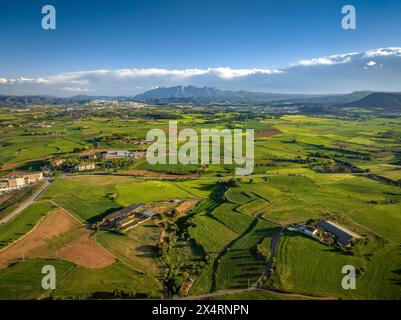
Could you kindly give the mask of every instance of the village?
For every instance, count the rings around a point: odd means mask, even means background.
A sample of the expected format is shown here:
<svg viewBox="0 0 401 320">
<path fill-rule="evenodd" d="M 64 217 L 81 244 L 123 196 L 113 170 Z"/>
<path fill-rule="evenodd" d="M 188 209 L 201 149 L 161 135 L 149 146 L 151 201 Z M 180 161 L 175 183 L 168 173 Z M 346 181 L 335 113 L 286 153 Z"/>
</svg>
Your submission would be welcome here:
<svg viewBox="0 0 401 320">
<path fill-rule="evenodd" d="M 145 151 L 139 151 L 117 150 L 112 149 L 108 150 L 96 149 L 84 151 L 80 156 L 74 157 L 59 157 L 50 161 L 48 166 L 45 166 L 47 170 L 51 171 L 59 170 L 65 172 L 84 172 L 93 171 L 99 168 L 105 169 L 116 168 L 114 167 L 120 168 L 128 166 L 136 159 L 141 159 L 145 157 Z"/>
<path fill-rule="evenodd" d="M 46 177 L 51 178 L 55 172 L 59 171 L 65 173 L 92 172 L 98 168 L 101 169 L 105 169 L 122 168 L 131 164 L 136 159 L 140 159 L 145 157 L 145 151 L 136 151 L 109 149 L 92 149 L 83 151 L 79 156 L 72 157 L 60 156 L 49 159 L 41 169 L 41 171 L 24 171 L 20 170 L 12 171 L 0 178 L 0 193 L 11 192 L 34 184 L 42 180 Z"/>
</svg>

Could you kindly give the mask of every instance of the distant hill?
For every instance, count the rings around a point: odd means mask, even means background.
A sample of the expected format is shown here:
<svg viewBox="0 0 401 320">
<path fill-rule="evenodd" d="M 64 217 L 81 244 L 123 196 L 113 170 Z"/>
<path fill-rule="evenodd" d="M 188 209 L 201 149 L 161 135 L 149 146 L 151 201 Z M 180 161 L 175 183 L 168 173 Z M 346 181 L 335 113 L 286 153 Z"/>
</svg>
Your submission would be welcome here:
<svg viewBox="0 0 401 320">
<path fill-rule="evenodd" d="M 285 94 L 241 91 L 236 91 L 222 90 L 209 87 L 179 86 L 173 87 L 163 87 L 150 90 L 138 95 L 133 98 L 135 101 L 153 103 L 231 103 L 235 104 L 246 103 L 254 104 L 261 103 L 305 103 L 336 104 L 340 104 L 354 101 L 365 97 L 371 93 L 370 91 L 360 91 L 349 94 L 325 95 L 299 94 Z"/>
<path fill-rule="evenodd" d="M 401 109 L 401 93 L 392 93 L 376 92 L 372 93 L 365 97 L 351 103 L 346 104 L 343 106 L 348 106 L 364 108 L 378 108 L 383 109 L 387 111 L 395 110 L 400 111 Z"/>
<path fill-rule="evenodd" d="M 104 100 L 127 101 L 131 101 L 133 97 L 123 97 L 101 96 L 96 96 L 78 95 L 66 98 L 44 95 L 28 95 L 20 96 L 0 95 L 0 106 L 11 107 L 23 107 L 29 105 L 74 105 L 86 103 L 92 100 Z"/>
<path fill-rule="evenodd" d="M 397 111 L 401 110 L 401 93 L 390 93 L 366 91 L 359 91 L 348 94 L 322 95 L 302 94 L 288 94 L 222 90 L 210 87 L 199 87 L 189 85 L 189 86 L 162 87 L 147 91 L 134 97 L 124 96 L 92 96 L 80 95 L 64 98 L 44 95 L 28 96 L 18 96 L 0 95 L 0 106 L 13 107 L 23 107 L 29 105 L 74 105 L 83 104 L 93 100 L 133 101 L 157 104 L 181 103 L 206 104 L 257 105 L 263 105 L 267 104 L 277 106 L 297 105 L 312 111 L 317 108 L 324 110 L 331 108 L 358 107 L 383 109 L 386 111 Z"/>
<path fill-rule="evenodd" d="M 189 85 L 190 86 L 161 87 L 147 91 L 134 97 L 135 101 L 154 103 L 166 102 L 175 103 L 185 102 L 200 103 L 225 103 L 248 103 L 269 102 L 294 99 L 303 99 L 312 98 L 314 95 L 290 94 L 262 93 L 260 92 L 236 91 L 222 90 L 210 87 L 203 87 L 201 88 Z"/>
<path fill-rule="evenodd" d="M 63 98 L 51 96 L 44 95 L 26 96 L 16 96 L 0 95 L 0 106 L 7 106 L 20 107 L 28 105 L 43 105 L 50 104 L 48 105 L 71 104 L 76 104 L 91 100 L 89 99 L 91 98 L 83 96 L 79 96 L 67 98 Z"/>
</svg>

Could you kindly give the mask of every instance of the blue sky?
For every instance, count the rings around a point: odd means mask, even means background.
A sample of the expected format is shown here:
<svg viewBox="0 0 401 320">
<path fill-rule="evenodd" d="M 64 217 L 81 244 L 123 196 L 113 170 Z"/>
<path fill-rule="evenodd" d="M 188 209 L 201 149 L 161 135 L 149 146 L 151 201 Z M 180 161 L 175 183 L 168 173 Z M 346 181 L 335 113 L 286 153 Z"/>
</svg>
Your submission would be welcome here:
<svg viewBox="0 0 401 320">
<path fill-rule="evenodd" d="M 7 79 L 22 77 L 29 79 L 52 76 L 65 73 L 91 70 L 147 69 L 154 68 L 170 70 L 219 68 L 223 67 L 235 69 L 284 69 L 292 66 L 301 60 L 353 52 L 365 52 L 372 49 L 401 46 L 401 0 L 364 0 L 360 1 L 314 0 L 282 0 L 278 1 L 260 0 L 145 0 L 135 1 L 117 0 L 113 1 L 75 0 L 20 0 L 4 1 L 0 1 L 0 78 Z M 47 4 L 55 5 L 57 12 L 57 30 L 46 31 L 41 28 L 41 7 Z M 342 30 L 341 25 L 341 7 L 346 4 L 355 5 L 357 12 L 357 30 Z M 52 93 L 59 93 L 55 87 L 12 87 L 4 82 L 0 87 L 0 93 L 43 93 L 47 90 Z M 146 79 L 146 85 L 141 85 L 140 81 L 135 82 L 135 91 L 165 84 L 163 81 Z M 90 90 L 97 93 L 105 88 L 98 85 Z M 113 94 L 111 86 L 106 92 Z M 311 92 L 320 90 L 311 88 Z"/>
</svg>

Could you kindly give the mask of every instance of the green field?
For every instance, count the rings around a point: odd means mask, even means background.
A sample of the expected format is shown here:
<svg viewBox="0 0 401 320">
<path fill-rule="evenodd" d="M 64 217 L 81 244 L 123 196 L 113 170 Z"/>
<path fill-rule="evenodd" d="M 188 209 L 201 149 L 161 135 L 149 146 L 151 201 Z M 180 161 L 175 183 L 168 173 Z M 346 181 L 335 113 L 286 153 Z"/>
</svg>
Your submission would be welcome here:
<svg viewBox="0 0 401 320">
<path fill-rule="evenodd" d="M 273 234 L 277 229 L 270 224 L 263 221 L 256 221 L 251 227 L 249 231 L 244 236 L 240 237 L 233 243 L 222 257 L 217 270 L 217 285 L 218 289 L 237 288 L 241 288 L 246 287 L 250 284 L 254 284 L 263 273 L 266 265 L 266 260 L 258 256 L 256 252 L 256 245 L 262 242 L 266 237 L 271 238 Z"/>
<path fill-rule="evenodd" d="M 217 253 L 228 244 L 228 243 L 236 238 L 237 234 L 233 231 L 221 223 L 217 220 L 205 215 L 199 214 L 194 218 L 195 227 L 191 228 L 190 231 L 191 236 L 196 239 L 199 244 L 203 246 L 206 252 L 211 253 Z"/>
<path fill-rule="evenodd" d="M 222 223 L 236 233 L 239 234 L 243 233 L 250 225 L 253 219 L 247 215 L 240 212 L 235 211 L 236 204 L 224 203 L 217 208 L 213 211 L 212 216 L 218 219 Z"/>
<path fill-rule="evenodd" d="M 160 289 L 157 283 L 152 281 L 146 276 L 133 270 L 122 263 L 117 262 L 110 266 L 103 269 L 87 269 L 80 267 L 68 262 L 57 260 L 28 260 L 7 269 L 0 270 L 0 299 L 38 299 L 50 297 L 57 299 L 114 298 L 115 296 L 115 291 L 121 291 L 134 297 L 142 298 L 146 297 L 153 298 L 161 297 Z M 56 278 L 57 288 L 52 292 L 49 290 L 45 290 L 41 287 L 41 283 L 43 275 L 41 271 L 44 265 L 53 265 L 56 269 Z"/>
<path fill-rule="evenodd" d="M 382 253 L 378 254 L 371 259 L 367 259 L 359 256 L 348 255 L 328 247 L 306 237 L 295 234 L 287 233 L 280 241 L 278 247 L 276 268 L 272 277 L 268 283 L 269 288 L 277 289 L 283 291 L 330 297 L 328 296 L 347 298 L 378 299 L 401 299 L 401 289 L 399 282 L 401 278 L 399 274 L 400 252 L 400 247 L 391 247 L 384 249 Z M 357 277 L 356 288 L 355 292 L 343 290 L 341 286 L 341 280 L 344 275 L 341 271 L 344 265 L 351 265 L 358 269 L 363 270 Z"/>
<path fill-rule="evenodd" d="M 160 267 L 157 257 L 156 250 L 156 245 L 158 238 L 158 230 L 154 230 L 153 234 L 155 238 L 150 241 L 136 240 L 133 239 L 124 235 L 111 234 L 106 232 L 97 232 L 93 237 L 97 242 L 122 261 L 128 264 L 133 268 L 141 272 L 148 274 L 154 278 L 159 277 Z M 135 229 L 135 233 L 140 229 L 151 232 L 149 229 L 152 226 L 148 225 L 149 226 L 141 226 Z M 157 235 L 154 234 L 156 231 Z"/>
<path fill-rule="evenodd" d="M 45 216 L 57 207 L 46 201 L 41 201 L 36 203 L 35 203 L 23 211 L 14 218 L 7 223 L 0 225 L 0 249 L 6 246 L 22 236 L 34 228 L 35 225 Z"/>
<path fill-rule="evenodd" d="M 0 271 L 0 299 L 37 299 L 49 297 L 62 299 L 121 298 L 170 297 L 178 292 L 185 279 L 194 280 L 188 295 L 206 294 L 219 290 L 235 290 L 230 293 L 216 295 L 215 299 L 303 299 L 318 297 L 338 299 L 401 299 L 401 173 L 401 118 L 386 118 L 363 112 L 357 117 L 340 116 L 328 114 L 319 116 L 271 114 L 264 109 L 243 107 L 222 109 L 217 107 L 182 108 L 153 106 L 138 110 L 109 108 L 96 110 L 82 106 L 81 118 L 48 105 L 17 113 L 0 109 L 0 178 L 16 169 L 39 171 L 53 156 L 79 158 L 84 150 L 99 148 L 146 151 L 147 143 L 135 144 L 132 140 L 143 139 L 150 128 L 168 129 L 168 119 L 177 119 L 181 128 L 190 127 L 197 131 L 207 128 L 255 128 L 255 167 L 253 176 L 231 179 L 236 165 L 149 165 L 145 159 L 136 159 L 124 168 L 87 174 L 58 171 L 48 189 L 29 207 L 9 222 L 0 226 L 0 249 L 24 235 L 37 225 L 41 218 L 58 206 L 66 209 L 87 226 L 98 221 L 110 213 L 139 201 L 150 205 L 168 201 L 174 208 L 175 200 L 200 199 L 199 205 L 184 216 L 176 217 L 168 212 L 124 234 L 92 230 L 92 239 L 116 256 L 117 262 L 104 269 L 89 270 L 61 260 L 27 260 Z M 362 236 L 362 240 L 348 249 L 323 244 L 300 234 L 285 231 L 278 241 L 270 274 L 266 275 L 267 260 L 271 257 L 273 235 L 290 224 L 318 220 L 334 220 Z M 55 265 L 58 273 L 58 288 L 53 292 L 45 292 L 40 288 L 41 268 L 45 263 Z M 0 218 L 8 214 L 30 194 L 27 189 L 0 197 Z M 357 289 L 345 291 L 341 288 L 342 267 L 349 264 L 357 268 Z M 268 291 L 235 291 L 255 284 L 259 279 Z M 125 175 L 133 169 L 155 171 L 140 177 Z M 165 236 L 164 243 L 159 243 L 161 233 Z"/>
<path fill-rule="evenodd" d="M 118 195 L 117 201 L 121 204 L 125 206 L 138 202 L 150 203 L 156 201 L 166 200 L 173 199 L 181 199 L 194 197 L 190 193 L 184 190 L 177 187 L 173 184 L 168 182 L 154 181 L 148 181 L 140 183 L 132 184 L 123 184 L 116 187 Z"/>
</svg>

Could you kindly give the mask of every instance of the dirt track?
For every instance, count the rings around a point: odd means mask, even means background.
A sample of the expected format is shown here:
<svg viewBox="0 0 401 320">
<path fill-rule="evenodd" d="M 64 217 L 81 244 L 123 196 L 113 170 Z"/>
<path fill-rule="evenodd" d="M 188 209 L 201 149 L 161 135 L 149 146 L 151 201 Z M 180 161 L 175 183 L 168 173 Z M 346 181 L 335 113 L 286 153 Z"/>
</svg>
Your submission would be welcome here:
<svg viewBox="0 0 401 320">
<path fill-rule="evenodd" d="M 57 209 L 42 219 L 39 223 L 33 230 L 0 252 L 0 267 L 7 267 L 11 262 L 22 259 L 31 258 L 50 258 L 66 260 L 81 266 L 94 269 L 106 267 L 115 261 L 114 257 L 90 238 L 90 231 L 85 229 L 79 222 L 63 209 Z"/>
</svg>

